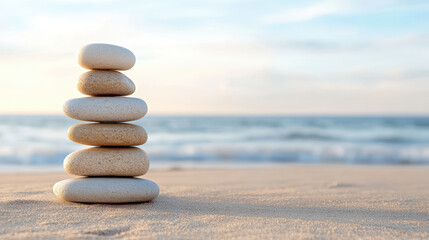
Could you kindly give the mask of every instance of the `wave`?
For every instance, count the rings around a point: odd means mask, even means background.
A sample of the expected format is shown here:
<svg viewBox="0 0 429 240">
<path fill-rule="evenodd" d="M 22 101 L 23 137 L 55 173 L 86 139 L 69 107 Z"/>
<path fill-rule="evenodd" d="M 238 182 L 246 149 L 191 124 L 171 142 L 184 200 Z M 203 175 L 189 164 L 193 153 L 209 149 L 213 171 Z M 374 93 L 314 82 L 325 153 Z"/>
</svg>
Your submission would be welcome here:
<svg viewBox="0 0 429 240">
<path fill-rule="evenodd" d="M 378 118 L 374 117 L 202 117 L 166 116 L 164 117 L 148 117 L 133 123 L 145 127 L 149 135 L 148 143 L 141 147 L 149 154 L 153 162 L 194 162 L 287 163 L 309 163 L 380 164 L 429 164 L 429 118 L 417 117 L 382 117 Z M 66 137 L 67 127 L 79 122 L 62 116 L 10 116 L 0 117 L 0 165 L 61 165 L 63 160 L 69 153 L 86 147 L 69 141 Z"/>
<path fill-rule="evenodd" d="M 151 160 L 155 162 L 176 162 L 185 161 L 206 162 L 210 161 L 221 162 L 271 162 L 294 163 L 334 163 L 357 164 L 429 164 L 429 146 L 392 148 L 379 146 L 375 147 L 371 146 L 296 146 L 283 147 L 255 146 L 245 146 L 238 144 L 234 146 L 204 145 L 193 145 L 191 144 L 167 148 L 163 147 L 142 147 L 148 154 Z M 78 149 L 64 149 L 55 150 L 54 149 L 21 149 L 18 151 L 4 151 L 4 149 L 0 149 L 0 164 L 13 165 L 61 165 L 64 158 L 70 153 Z"/>
</svg>

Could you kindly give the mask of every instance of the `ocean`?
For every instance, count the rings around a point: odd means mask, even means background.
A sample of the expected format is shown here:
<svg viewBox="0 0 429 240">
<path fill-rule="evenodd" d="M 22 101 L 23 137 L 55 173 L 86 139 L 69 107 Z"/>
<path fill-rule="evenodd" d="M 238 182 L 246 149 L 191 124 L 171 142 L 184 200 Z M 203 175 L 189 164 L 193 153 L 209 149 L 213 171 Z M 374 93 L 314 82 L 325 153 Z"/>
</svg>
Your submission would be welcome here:
<svg viewBox="0 0 429 240">
<path fill-rule="evenodd" d="M 195 167 L 212 165 L 227 166 L 260 166 L 276 164 L 324 164 L 415 165 L 429 164 L 429 117 L 377 117 L 355 116 L 351 117 L 315 116 L 167 116 L 150 116 L 131 123 L 143 126 L 147 130 L 149 137 L 148 142 L 140 147 L 148 153 L 152 166 L 168 166 L 172 167 L 191 166 Z M 62 115 L 0 115 L 0 168 L 19 166 L 30 167 L 34 166 L 61 167 L 63 160 L 69 153 L 87 147 L 70 141 L 66 134 L 68 127 L 79 122 Z"/>
</svg>

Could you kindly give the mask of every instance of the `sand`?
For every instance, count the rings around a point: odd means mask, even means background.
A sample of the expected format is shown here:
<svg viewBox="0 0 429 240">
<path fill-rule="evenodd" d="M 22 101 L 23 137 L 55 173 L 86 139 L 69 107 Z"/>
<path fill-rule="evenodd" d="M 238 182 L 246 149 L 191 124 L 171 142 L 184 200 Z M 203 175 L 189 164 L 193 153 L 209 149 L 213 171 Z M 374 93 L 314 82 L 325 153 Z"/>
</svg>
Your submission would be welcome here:
<svg viewBox="0 0 429 240">
<path fill-rule="evenodd" d="M 344 239 L 429 239 L 429 167 L 424 167 L 296 166 L 274 168 L 198 170 L 189 169 L 161 170 L 151 170 L 146 176 L 158 183 L 161 189 L 161 195 L 151 203 L 114 205 L 69 203 L 57 201 L 51 189 L 53 184 L 58 181 L 70 177 L 63 173 L 34 173 L 0 174 L 0 238 L 5 239 L 161 239 L 169 238 L 180 239 Z"/>
</svg>

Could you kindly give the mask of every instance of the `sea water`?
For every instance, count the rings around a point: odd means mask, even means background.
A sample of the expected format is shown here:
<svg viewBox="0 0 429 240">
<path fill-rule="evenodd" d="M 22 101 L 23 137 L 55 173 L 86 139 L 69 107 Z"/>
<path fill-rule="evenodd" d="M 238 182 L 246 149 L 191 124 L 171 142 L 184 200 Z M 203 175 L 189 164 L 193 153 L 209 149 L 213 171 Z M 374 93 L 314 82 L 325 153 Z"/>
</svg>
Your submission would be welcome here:
<svg viewBox="0 0 429 240">
<path fill-rule="evenodd" d="M 149 137 L 148 142 L 141 146 L 149 155 L 152 165 L 178 166 L 190 164 L 196 167 L 210 165 L 261 165 L 297 163 L 302 164 L 375 164 L 379 165 L 412 164 L 429 164 L 429 117 L 375 117 L 355 116 L 351 117 L 315 116 L 173 116 L 148 116 L 132 123 L 143 126 L 147 130 Z M 67 130 L 69 126 L 80 122 L 61 115 L 0 115 L 0 168 L 15 166 L 44 166 L 61 167 L 63 160 L 69 153 L 88 147 L 70 141 L 67 137 Z"/>
</svg>

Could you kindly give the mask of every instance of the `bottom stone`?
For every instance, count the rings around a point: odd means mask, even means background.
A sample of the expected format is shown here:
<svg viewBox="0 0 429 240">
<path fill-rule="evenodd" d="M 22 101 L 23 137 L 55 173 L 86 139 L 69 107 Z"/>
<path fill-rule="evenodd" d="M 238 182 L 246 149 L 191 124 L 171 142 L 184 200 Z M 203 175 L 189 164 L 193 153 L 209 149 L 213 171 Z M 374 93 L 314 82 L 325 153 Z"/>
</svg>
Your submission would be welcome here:
<svg viewBox="0 0 429 240">
<path fill-rule="evenodd" d="M 150 201 L 157 197 L 159 193 L 159 188 L 157 184 L 149 180 L 137 178 L 110 178 L 102 177 L 92 178 L 82 177 L 80 178 L 66 179 L 55 184 L 53 188 L 53 192 L 59 199 L 73 202 L 96 203 L 122 203 L 143 202 Z"/>
</svg>

